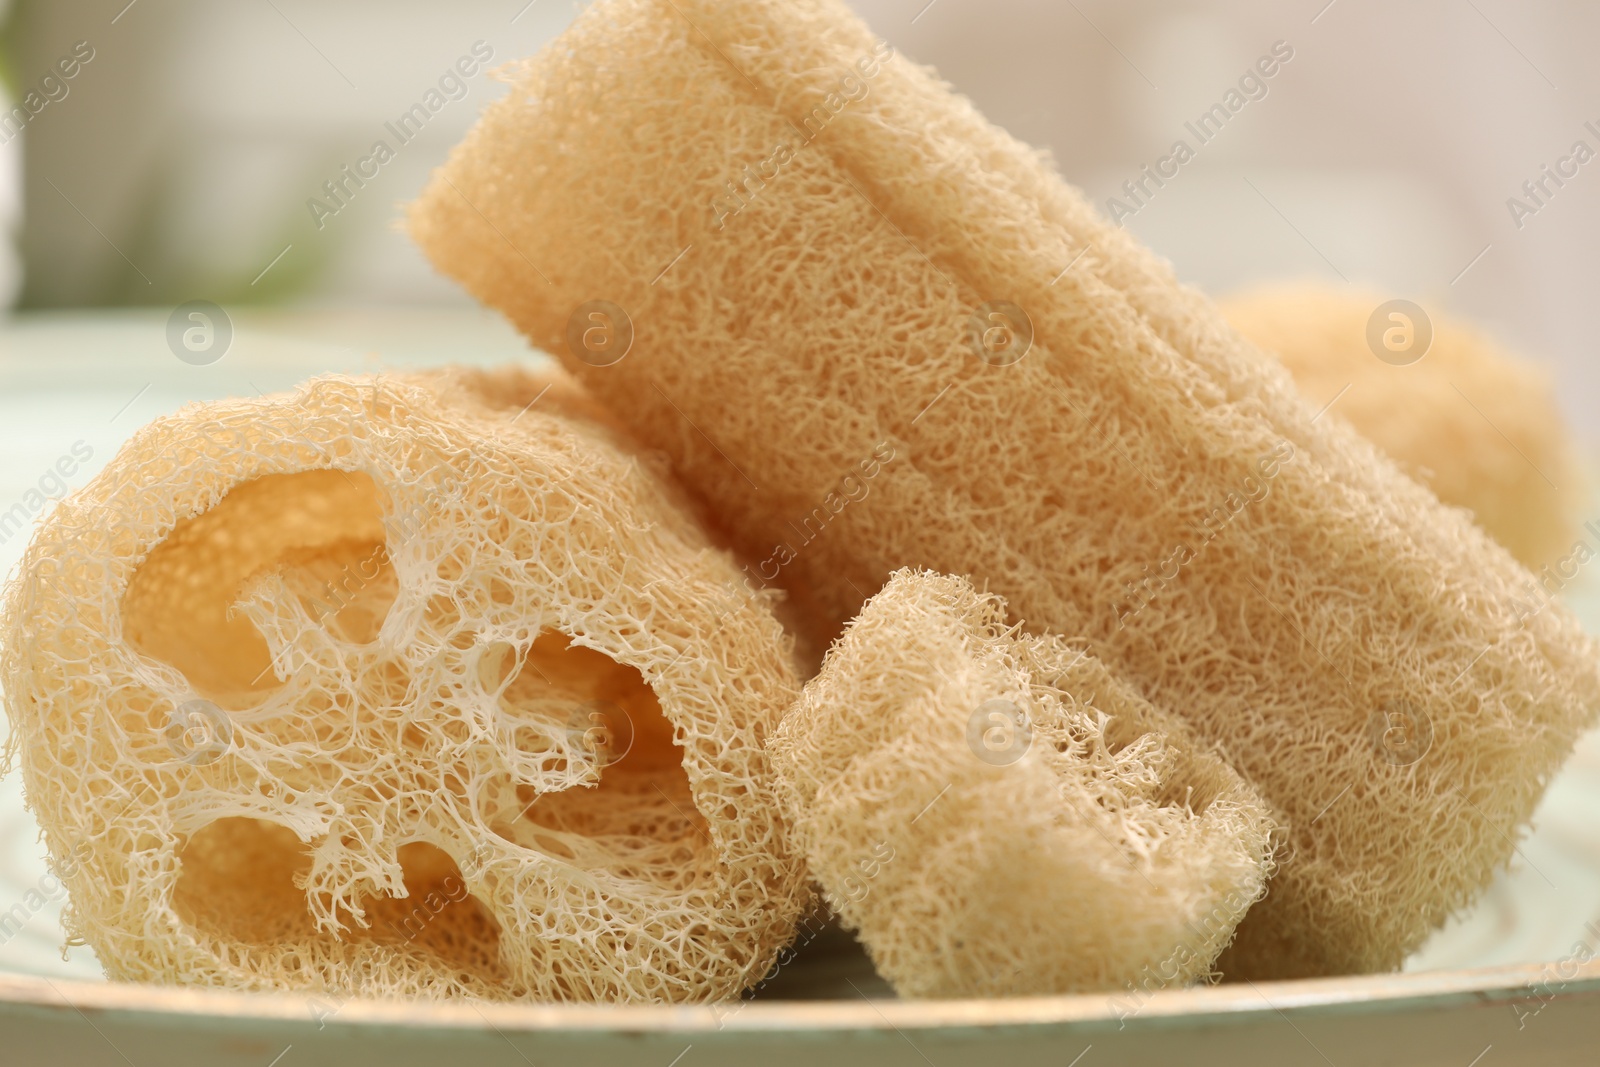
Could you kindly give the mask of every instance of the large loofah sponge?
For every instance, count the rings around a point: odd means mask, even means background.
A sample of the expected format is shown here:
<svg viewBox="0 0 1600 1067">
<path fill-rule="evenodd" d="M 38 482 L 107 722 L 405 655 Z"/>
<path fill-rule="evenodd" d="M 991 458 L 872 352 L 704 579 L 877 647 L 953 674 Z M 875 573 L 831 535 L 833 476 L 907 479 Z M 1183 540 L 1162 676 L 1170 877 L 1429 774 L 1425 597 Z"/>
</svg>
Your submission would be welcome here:
<svg viewBox="0 0 1600 1067">
<path fill-rule="evenodd" d="M 92 945 L 112 978 L 338 994 L 690 1002 L 734 995 L 767 970 L 809 898 L 803 864 L 781 821 L 763 741 L 799 690 L 783 631 L 725 554 L 712 548 L 670 488 L 591 415 L 591 405 L 564 376 L 450 371 L 417 376 L 315 379 L 291 395 L 194 406 L 142 429 L 94 481 L 50 513 L 5 598 L 0 670 L 28 799 L 54 855 L 90 850 L 69 877 L 68 931 Z"/>
<path fill-rule="evenodd" d="M 973 575 L 1033 628 L 1078 637 L 1153 703 L 1182 715 L 1203 742 L 1220 744 L 1288 826 L 1292 851 L 1219 966 L 1247 977 L 1390 969 L 1485 884 L 1600 700 L 1597 648 L 1509 555 L 1336 420 L 1314 418 L 1286 373 L 1233 332 L 1206 298 L 1177 284 L 1166 265 L 1106 221 L 1037 154 L 993 127 L 927 71 L 897 58 L 836 0 L 598 0 L 547 50 L 510 71 L 514 91 L 492 105 L 411 211 L 411 230 L 435 263 L 565 361 L 715 508 L 761 576 L 804 598 L 819 636 L 830 637 L 899 566 Z"/>
<path fill-rule="evenodd" d="M 958 578 L 900 570 L 847 628 L 769 746 L 811 867 L 834 909 L 856 931 L 882 974 L 904 996 L 1008 996 L 1131 988 L 1137 992 L 1204 976 L 1246 910 L 1264 891 L 1271 861 L 1273 824 L 1262 801 L 1219 756 L 1195 746 L 1182 726 L 1135 695 L 1095 659 L 1052 636 L 1025 636 L 1006 626 L 1004 602 Z"/>
<path fill-rule="evenodd" d="M 1265 287 L 1231 297 L 1219 305 L 1231 324 L 1263 350 L 1278 355 L 1308 400 L 1319 407 L 1337 399 L 1331 410 L 1380 447 L 1408 473 L 1433 489 L 1443 502 L 1471 509 L 1481 525 L 1528 567 L 1539 570 L 1570 550 L 1587 493 L 1575 448 L 1546 375 L 1533 365 L 1518 360 L 1471 326 L 1438 314 L 1413 324 L 1381 312 L 1390 302 L 1377 295 L 1309 283 Z M 1391 356 L 1380 340 L 1392 321 L 1400 329 L 1426 330 L 1423 336 L 1408 331 L 1401 356 Z M 1368 338 L 1377 312 L 1377 338 Z"/>
</svg>

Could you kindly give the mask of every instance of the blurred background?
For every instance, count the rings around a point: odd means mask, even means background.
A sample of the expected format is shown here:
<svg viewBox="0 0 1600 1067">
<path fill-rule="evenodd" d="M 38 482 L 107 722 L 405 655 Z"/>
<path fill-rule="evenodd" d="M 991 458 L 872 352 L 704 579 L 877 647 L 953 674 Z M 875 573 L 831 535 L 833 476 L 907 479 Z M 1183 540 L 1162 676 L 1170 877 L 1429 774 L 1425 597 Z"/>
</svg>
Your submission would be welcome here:
<svg viewBox="0 0 1600 1067">
<path fill-rule="evenodd" d="M 568 0 L 0 0 L 0 310 L 0 490 L 0 508 L 17 500 L 77 441 L 94 453 L 74 482 L 90 477 L 140 423 L 193 399 L 285 387 L 312 372 L 450 359 L 489 362 L 527 356 L 522 340 L 432 271 L 395 224 L 401 206 L 504 86 L 482 70 L 535 51 L 575 16 Z M 1524 188 L 1583 142 L 1600 152 L 1600 5 L 1569 0 L 1139 0 L 855 0 L 855 7 L 907 58 L 933 65 L 1001 126 L 1052 153 L 1065 177 L 1174 263 L 1179 276 L 1219 296 L 1266 279 L 1340 279 L 1472 318 L 1554 375 L 1564 409 L 1591 456 L 1600 440 L 1600 362 L 1593 357 L 1600 161 L 1529 199 Z M 1411 966 L 1557 959 L 1600 903 L 1600 851 L 1591 813 L 1600 807 L 1600 745 L 1589 741 L 1552 791 L 1538 832 L 1475 913 L 1453 924 Z M 0 912 L 38 885 L 45 861 L 14 774 L 0 782 Z M 0 934 L 0 968 L 89 976 L 100 972 L 85 949 L 62 958 L 55 898 L 17 934 Z M 175 360 L 165 334 L 172 309 L 194 299 L 222 305 L 235 330 L 226 358 L 203 367 Z M 1267 55 L 1278 60 L 1273 76 L 1250 83 L 1223 128 L 1192 129 Z M 1125 190 L 1184 140 L 1194 151 L 1174 175 L 1134 198 Z M 358 186 L 344 178 L 382 139 L 395 153 Z M 1600 596 L 1568 590 L 1593 630 L 1600 624 Z M 0 569 L 13 566 L 27 538 L 0 536 Z M 420 103 L 428 121 L 398 138 L 391 127 Z M 488 54 L 471 75 L 444 80 L 460 60 Z"/>
<path fill-rule="evenodd" d="M 1063 173 L 1101 204 L 1170 150 L 1193 123 L 1281 40 L 1294 57 L 1125 224 L 1174 262 L 1180 276 L 1220 294 L 1260 278 L 1311 276 L 1366 282 L 1388 294 L 1468 313 L 1556 372 L 1569 416 L 1593 439 L 1600 375 L 1592 354 L 1594 241 L 1600 234 L 1600 166 L 1584 167 L 1534 214 L 1515 219 L 1506 202 L 1584 138 L 1599 151 L 1600 74 L 1592 60 L 1600 7 L 1575 0 L 1411 0 L 1403 5 L 1369 0 L 856 0 L 859 12 L 907 56 L 935 66 L 1003 127 L 1054 154 Z M 480 73 L 335 214 L 316 219 L 307 203 L 359 158 L 479 40 L 493 50 L 493 65 L 530 52 L 561 30 L 577 9 L 571 0 L 13 0 L 4 29 L 6 84 L 15 104 L 82 41 L 94 54 L 16 137 L 0 127 L 0 214 L 11 237 L 0 271 L 0 295 L 24 310 L 173 305 L 200 297 L 224 305 L 467 305 L 393 226 L 397 211 L 502 86 Z"/>
</svg>

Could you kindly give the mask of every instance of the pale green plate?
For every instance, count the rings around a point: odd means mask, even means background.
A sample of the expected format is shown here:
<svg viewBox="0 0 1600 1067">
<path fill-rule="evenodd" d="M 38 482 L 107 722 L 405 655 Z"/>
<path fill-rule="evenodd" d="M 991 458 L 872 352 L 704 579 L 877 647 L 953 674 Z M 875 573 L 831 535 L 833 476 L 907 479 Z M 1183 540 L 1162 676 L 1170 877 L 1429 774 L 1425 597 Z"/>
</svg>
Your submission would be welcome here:
<svg viewBox="0 0 1600 1067">
<path fill-rule="evenodd" d="M 1103 995 L 971 1002 L 896 1002 L 849 937 L 836 932 L 820 936 L 754 1002 L 701 1008 L 493 1006 L 350 1002 L 337 1009 L 293 995 L 248 995 L 106 983 L 87 949 L 60 956 L 59 900 L 31 907 L 19 932 L 0 934 L 0 1064 L 133 1067 L 364 1067 L 622 1064 L 668 1067 L 891 1064 L 1091 1067 L 1144 1064 L 1494 1066 L 1509 1064 L 1600 1064 L 1600 964 L 1571 962 L 1600 948 L 1600 843 L 1600 738 L 1591 735 L 1549 790 L 1534 830 L 1476 908 L 1441 931 L 1400 975 L 1219 987 L 1158 994 L 1142 1003 Z M 73 443 L 86 442 L 94 457 L 72 480 L 82 485 L 137 426 L 190 400 L 284 389 L 310 374 L 446 362 L 493 363 L 532 358 L 524 344 L 488 312 L 384 310 L 240 314 L 228 354 L 209 366 L 182 363 L 167 346 L 165 312 L 33 316 L 0 326 L 0 513 L 6 512 Z M 0 783 L 0 915 L 36 896 L 46 864 L 15 776 Z M 1568 592 L 1592 631 L 1600 632 L 1600 600 L 1592 583 Z M 0 539 L 0 568 L 9 569 L 21 552 L 25 534 Z"/>
</svg>

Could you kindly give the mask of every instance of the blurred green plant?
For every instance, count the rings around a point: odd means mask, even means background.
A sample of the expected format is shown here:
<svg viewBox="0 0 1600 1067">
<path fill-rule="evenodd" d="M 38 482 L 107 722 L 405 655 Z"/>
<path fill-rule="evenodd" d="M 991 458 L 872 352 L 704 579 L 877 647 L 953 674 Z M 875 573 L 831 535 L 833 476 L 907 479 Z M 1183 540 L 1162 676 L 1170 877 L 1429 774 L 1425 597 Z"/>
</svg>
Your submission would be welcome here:
<svg viewBox="0 0 1600 1067">
<path fill-rule="evenodd" d="M 0 90 L 6 100 L 12 99 L 16 96 L 17 83 L 13 73 L 14 67 L 13 56 L 14 40 L 11 32 L 12 16 L 9 0 L 0 0 Z"/>
<path fill-rule="evenodd" d="M 314 290 L 337 255 L 342 242 L 315 234 L 298 199 L 285 204 L 252 230 L 251 248 L 233 248 L 222 258 L 188 246 L 173 236 L 194 223 L 192 208 L 184 203 L 183 168 L 191 164 L 199 134 L 169 125 L 141 123 L 126 94 L 103 87 L 76 89 L 70 112 L 51 117 L 49 125 L 24 131 L 23 284 L 21 308 L 80 306 L 162 306 L 203 298 L 230 307 L 282 302 Z M 81 8 L 101 5 L 99 0 L 0 0 L 0 78 L 14 102 L 22 86 L 17 73 L 31 70 L 38 56 L 52 56 L 82 28 Z M 142 76 L 133 58 L 159 40 L 165 24 L 147 17 L 118 25 L 115 54 L 107 46 L 91 70 L 98 78 Z M 144 134 L 161 138 L 163 152 L 108 174 L 99 167 L 96 152 L 105 152 L 132 120 Z M 88 223 L 106 244 L 64 256 L 55 236 Z M 77 193 L 82 185 L 106 187 L 108 179 L 122 188 L 111 211 L 96 210 Z M 332 157 L 310 160 L 294 188 L 315 188 Z M 126 0 L 105 0 L 114 14 Z M 274 264 L 274 258 L 291 243 L 292 251 Z"/>
<path fill-rule="evenodd" d="M 153 171 L 144 183 L 131 214 L 137 223 L 120 244 L 133 263 L 145 264 L 151 281 L 118 257 L 112 265 L 119 268 L 108 275 L 93 304 L 97 306 L 144 306 L 206 299 L 227 307 L 281 303 L 312 290 L 331 262 L 338 244 L 328 240 L 309 239 L 306 215 L 297 203 L 268 231 L 273 235 L 258 246 L 259 264 L 231 273 L 175 255 L 170 233 L 183 211 L 172 166 Z M 294 251 L 264 274 L 259 274 L 279 251 L 292 244 Z M 30 306 L 31 285 L 25 292 L 23 306 Z M 307 168 L 307 182 L 321 170 Z"/>
</svg>

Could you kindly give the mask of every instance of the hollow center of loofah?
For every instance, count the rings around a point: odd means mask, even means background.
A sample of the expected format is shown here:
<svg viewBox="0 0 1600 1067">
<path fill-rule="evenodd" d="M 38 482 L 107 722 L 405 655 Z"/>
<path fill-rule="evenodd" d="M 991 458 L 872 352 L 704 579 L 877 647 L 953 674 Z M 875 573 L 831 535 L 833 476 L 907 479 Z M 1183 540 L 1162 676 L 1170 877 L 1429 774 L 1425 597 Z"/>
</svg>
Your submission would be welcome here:
<svg viewBox="0 0 1600 1067">
<path fill-rule="evenodd" d="M 276 573 L 299 598 L 310 616 L 348 642 L 371 642 L 395 597 L 397 587 L 386 550 L 382 507 L 377 486 L 365 473 L 315 470 L 258 478 L 234 487 L 214 508 L 178 523 L 138 568 L 124 597 L 122 617 L 126 639 L 136 650 L 179 669 L 198 694 L 229 710 L 249 707 L 278 684 L 267 643 L 249 619 L 232 610 L 253 580 Z"/>
<path fill-rule="evenodd" d="M 353 472 L 317 470 L 261 477 L 233 487 L 213 508 L 178 523 L 136 570 L 123 600 L 123 626 L 133 648 L 178 670 L 194 693 L 226 709 L 240 734 L 232 741 L 266 759 L 273 782 L 221 786 L 257 811 L 257 794 L 325 798 L 358 824 L 369 819 L 385 827 L 364 837 L 402 841 L 396 853 L 354 841 L 331 853 L 326 840 L 303 842 L 279 820 L 220 818 L 191 833 L 181 846 L 172 906 L 197 935 L 229 945 L 301 949 L 307 961 L 335 942 L 381 946 L 494 987 L 505 986 L 498 922 L 476 898 L 452 855 L 418 837 L 443 842 L 471 823 L 456 856 L 490 859 L 514 844 L 530 862 L 583 871 L 603 898 L 652 888 L 675 897 L 704 891 L 719 863 L 706 820 L 697 808 L 672 723 L 640 671 L 551 628 L 527 637 L 529 603 L 507 624 L 493 618 L 524 595 L 518 561 L 499 571 L 444 539 L 421 518 L 408 525 L 385 512 L 385 493 L 371 476 Z M 333 929 L 315 905 L 327 893 L 317 862 L 338 870 L 339 909 L 360 910 L 365 919 Z M 375 642 L 391 608 L 416 618 L 417 631 L 401 654 Z M 392 855 L 402 870 L 405 893 L 373 888 L 372 879 Z M 391 565 L 391 550 L 422 557 L 421 588 L 408 569 L 404 587 Z"/>
<path fill-rule="evenodd" d="M 181 919 L 200 934 L 232 944 L 263 947 L 332 937 L 317 930 L 297 879 L 303 883 L 312 865 L 309 854 L 291 830 L 269 822 L 247 818 L 223 818 L 193 834 L 180 853 L 182 869 L 172 900 Z M 501 984 L 507 979 L 499 957 L 500 927 L 488 909 L 468 892 L 460 869 L 445 851 L 425 842 L 410 842 L 397 850 L 408 896 L 377 895 L 364 901 L 368 926 L 348 929 L 341 940 L 384 945 L 404 953 L 416 953 L 488 983 Z"/>
<path fill-rule="evenodd" d="M 599 652 L 576 645 L 563 633 L 542 633 L 521 663 L 500 668 L 510 673 L 500 706 L 511 722 L 529 722 L 528 736 L 517 730 L 519 752 L 538 752 L 543 734 L 536 724 L 549 719 L 551 705 L 565 706 L 569 730 L 582 731 L 579 750 L 593 759 L 577 788 L 543 791 L 525 781 L 515 785 L 515 818 L 491 823 L 492 830 L 509 841 L 588 868 L 607 868 L 624 877 L 644 879 L 685 890 L 715 861 L 705 820 L 695 806 L 680 747 L 655 694 L 636 669 L 620 665 Z M 548 771 L 567 770 L 566 762 L 548 758 L 541 767 Z"/>
</svg>

